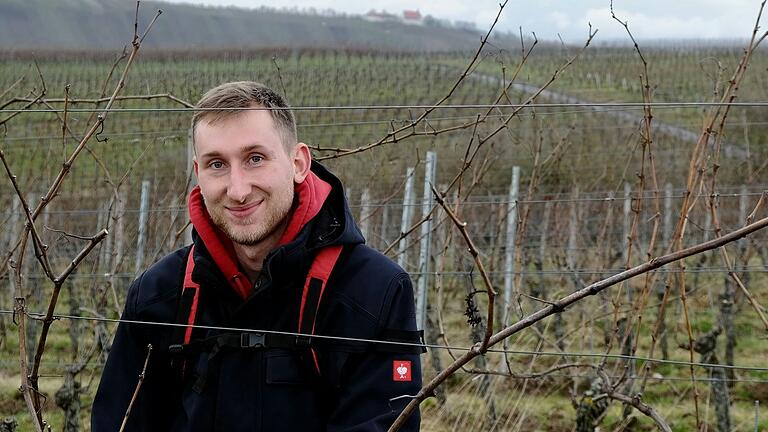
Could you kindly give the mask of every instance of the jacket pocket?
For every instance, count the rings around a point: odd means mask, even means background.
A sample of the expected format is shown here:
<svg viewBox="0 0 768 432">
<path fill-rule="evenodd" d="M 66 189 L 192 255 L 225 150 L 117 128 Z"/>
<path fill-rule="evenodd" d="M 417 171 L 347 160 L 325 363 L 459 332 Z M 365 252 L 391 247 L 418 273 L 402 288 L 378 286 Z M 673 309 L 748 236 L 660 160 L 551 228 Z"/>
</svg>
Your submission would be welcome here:
<svg viewBox="0 0 768 432">
<path fill-rule="evenodd" d="M 288 431 L 319 432 L 325 430 L 326 416 L 320 405 L 321 399 L 316 388 L 307 378 L 297 352 L 285 350 L 269 350 L 264 353 L 265 377 L 265 389 L 262 399 L 262 430 L 269 431 Z M 301 414 L 297 415 L 296 407 L 301 407 Z"/>
<path fill-rule="evenodd" d="M 316 350 L 317 356 L 320 367 L 320 375 L 318 376 L 315 365 L 312 359 L 312 354 L 308 351 L 300 353 L 295 351 L 277 350 L 265 353 L 265 380 L 267 384 L 284 385 L 300 385 L 330 389 L 338 389 L 344 378 L 343 371 L 349 355 L 347 352 Z"/>
<path fill-rule="evenodd" d="M 266 368 L 265 372 L 267 384 L 279 384 L 300 385 L 306 383 L 305 374 L 302 372 L 300 360 L 297 355 L 289 351 L 276 350 L 265 353 L 265 358 Z"/>
</svg>

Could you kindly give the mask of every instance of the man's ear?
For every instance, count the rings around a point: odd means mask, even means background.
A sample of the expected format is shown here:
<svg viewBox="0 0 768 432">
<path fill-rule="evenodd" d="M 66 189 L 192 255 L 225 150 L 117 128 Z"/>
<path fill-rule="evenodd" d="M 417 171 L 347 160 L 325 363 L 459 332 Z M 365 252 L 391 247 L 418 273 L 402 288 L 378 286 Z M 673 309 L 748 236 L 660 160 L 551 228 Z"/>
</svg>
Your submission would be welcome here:
<svg viewBox="0 0 768 432">
<path fill-rule="evenodd" d="M 199 177 L 198 170 L 198 163 L 196 159 L 196 157 L 194 157 L 193 160 L 193 167 L 195 175 Z"/>
<path fill-rule="evenodd" d="M 294 170 L 294 182 L 297 184 L 303 182 L 309 173 L 311 164 L 311 154 L 307 144 L 300 142 L 296 144 L 292 153 Z"/>
</svg>

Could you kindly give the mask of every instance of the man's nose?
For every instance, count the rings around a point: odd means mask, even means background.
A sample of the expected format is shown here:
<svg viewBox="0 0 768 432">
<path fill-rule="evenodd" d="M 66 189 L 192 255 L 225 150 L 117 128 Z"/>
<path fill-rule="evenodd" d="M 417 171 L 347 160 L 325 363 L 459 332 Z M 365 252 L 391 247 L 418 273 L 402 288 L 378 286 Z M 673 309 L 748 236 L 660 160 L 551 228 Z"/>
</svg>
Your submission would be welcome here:
<svg viewBox="0 0 768 432">
<path fill-rule="evenodd" d="M 250 193 L 251 189 L 248 179 L 243 170 L 238 167 L 233 167 L 230 171 L 229 182 L 227 192 L 228 197 L 233 201 L 240 203 L 244 203 Z"/>
</svg>

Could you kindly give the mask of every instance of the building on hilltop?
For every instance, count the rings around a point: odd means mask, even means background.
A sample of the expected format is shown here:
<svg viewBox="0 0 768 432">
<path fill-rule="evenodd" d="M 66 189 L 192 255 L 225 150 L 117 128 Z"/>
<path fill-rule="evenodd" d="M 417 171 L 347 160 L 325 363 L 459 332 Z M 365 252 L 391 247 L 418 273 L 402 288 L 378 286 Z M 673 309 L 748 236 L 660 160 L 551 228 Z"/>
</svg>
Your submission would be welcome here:
<svg viewBox="0 0 768 432">
<path fill-rule="evenodd" d="M 394 22 L 399 21 L 398 17 L 383 10 L 380 12 L 378 12 L 374 9 L 369 10 L 362 18 L 367 21 L 374 22 Z"/>
<path fill-rule="evenodd" d="M 406 24 L 420 25 L 424 25 L 424 19 L 419 10 L 404 10 L 403 13 L 402 22 Z"/>
<path fill-rule="evenodd" d="M 384 10 L 378 11 L 376 9 L 372 9 L 362 16 L 363 19 L 370 22 L 398 22 L 411 25 L 425 25 L 425 20 L 419 10 L 404 10 L 401 16 L 389 13 Z"/>
</svg>

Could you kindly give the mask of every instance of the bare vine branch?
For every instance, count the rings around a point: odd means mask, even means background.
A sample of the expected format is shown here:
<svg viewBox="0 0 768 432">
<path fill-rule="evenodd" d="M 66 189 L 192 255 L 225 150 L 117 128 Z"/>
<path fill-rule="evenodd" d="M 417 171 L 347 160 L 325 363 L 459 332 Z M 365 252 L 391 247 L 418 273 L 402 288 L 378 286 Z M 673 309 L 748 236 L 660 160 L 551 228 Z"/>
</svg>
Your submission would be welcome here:
<svg viewBox="0 0 768 432">
<path fill-rule="evenodd" d="M 493 346 L 524 329 L 549 316 L 562 311 L 573 304 L 589 296 L 595 295 L 609 287 L 663 266 L 706 251 L 714 249 L 744 237 L 768 226 L 768 216 L 754 223 L 712 240 L 683 249 L 679 251 L 654 258 L 642 264 L 601 280 L 568 295 L 537 311 L 496 333 L 489 340 L 488 347 Z M 481 354 L 481 344 L 478 343 L 446 368 L 422 388 L 401 413 L 389 429 L 390 432 L 398 430 L 421 402 L 433 392 L 435 388 L 462 366 Z"/>
<path fill-rule="evenodd" d="M 348 151 L 343 151 L 330 155 L 315 158 L 319 161 L 337 158 L 363 152 L 382 145 L 390 143 L 394 143 L 411 136 L 420 135 L 415 130 L 415 126 L 419 124 L 451 97 L 456 90 L 469 74 L 479 58 L 505 7 L 509 0 L 505 0 L 499 5 L 499 9 L 494 21 L 482 39 L 478 48 L 473 57 L 446 95 L 432 106 L 424 111 L 419 117 L 405 125 L 391 131 L 379 140 L 373 143 L 352 149 Z M 413 130 L 405 136 L 398 137 L 397 135 L 411 129 Z M 435 136 L 438 132 L 426 134 Z M 471 127 L 471 124 L 463 127 L 464 128 Z M 447 131 L 452 129 L 446 129 L 442 131 Z"/>
<path fill-rule="evenodd" d="M 125 428 L 131 412 L 133 406 L 137 398 L 146 375 L 147 368 L 150 358 L 153 346 L 149 343 L 147 346 L 147 353 L 143 367 L 141 372 L 139 375 L 137 384 L 131 399 L 125 413 L 119 432 L 123 432 Z"/>
<path fill-rule="evenodd" d="M 437 201 L 459 230 L 468 248 L 468 252 L 471 254 L 485 286 L 488 299 L 488 309 L 487 313 L 485 334 L 479 349 L 483 353 L 487 351 L 489 339 L 493 334 L 494 310 L 496 292 L 490 279 L 483 263 L 479 256 L 478 250 L 468 233 L 467 228 L 467 223 L 459 220 L 450 207 L 446 204 L 442 195 L 432 186 L 432 191 L 436 201 Z"/>
<path fill-rule="evenodd" d="M 128 73 L 138 54 L 142 42 L 162 12 L 158 11 L 142 34 L 138 35 L 138 14 L 140 2 L 137 1 L 132 49 L 119 80 L 106 104 L 95 121 L 63 164 L 61 169 L 33 212 L 25 205 L 28 222 L 15 247 L 10 251 L 2 267 L 6 266 L 15 251 L 20 247 L 18 262 L 23 262 L 26 240 L 31 233 L 37 250 L 41 253 L 41 262 L 46 261 L 45 250 L 34 228 L 34 221 L 57 195 L 74 162 L 90 140 L 101 128 L 121 90 L 124 88 Z M 107 234 L 106 229 L 92 238 L 90 242 L 60 275 L 55 277 L 48 266 L 47 275 L 55 285 L 35 354 L 35 359 L 31 374 L 23 373 L 21 388 L 26 400 L 32 400 L 30 411 L 36 430 L 42 429 L 42 403 L 38 390 L 39 367 L 58 298 L 63 283 L 76 267 Z M 45 83 L 39 68 L 35 62 L 43 87 L 39 94 L 27 106 L 37 103 L 46 95 Z M 21 289 L 21 270 L 16 268 L 18 298 L 24 299 Z M 21 362 L 26 363 L 27 354 L 25 343 L 18 348 Z M 24 321 L 20 319 L 18 328 L 20 341 L 26 333 Z M 3 156 L 2 160 L 8 175 L 15 184 L 15 179 Z M 66 121 L 63 121 L 63 134 L 66 129 Z M 2 121 L 0 125 L 8 121 L 10 117 Z M 22 196 L 21 192 L 17 187 L 17 193 Z"/>
<path fill-rule="evenodd" d="M 68 103 L 73 105 L 78 104 L 99 104 L 111 101 L 109 97 L 100 97 L 98 98 L 15 98 L 8 101 L 6 105 L 13 103 L 24 103 L 43 104 Z M 121 101 L 134 101 L 132 100 L 148 101 L 156 99 L 167 99 L 187 108 L 194 108 L 194 104 L 188 101 L 182 99 L 170 93 L 159 93 L 155 94 L 118 96 L 114 98 L 114 102 Z"/>
</svg>

